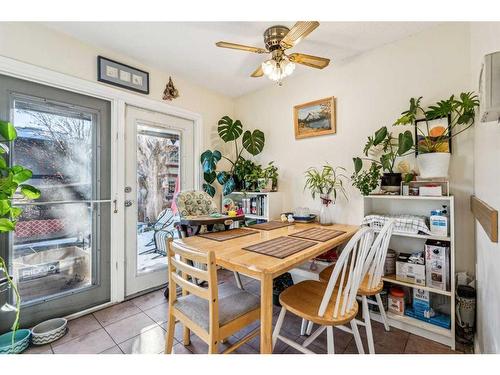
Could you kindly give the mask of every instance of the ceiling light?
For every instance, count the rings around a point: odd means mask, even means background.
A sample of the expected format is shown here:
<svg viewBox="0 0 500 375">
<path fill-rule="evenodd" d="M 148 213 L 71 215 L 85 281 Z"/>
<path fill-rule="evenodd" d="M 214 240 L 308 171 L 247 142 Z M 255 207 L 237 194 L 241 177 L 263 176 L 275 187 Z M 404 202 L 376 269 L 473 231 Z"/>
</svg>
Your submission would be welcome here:
<svg viewBox="0 0 500 375">
<path fill-rule="evenodd" d="M 262 70 L 265 75 L 270 79 L 276 82 L 281 85 L 282 80 L 286 77 L 292 74 L 295 68 L 295 64 L 286 56 L 282 56 L 279 61 L 273 60 L 275 59 L 270 59 L 262 63 Z"/>
</svg>

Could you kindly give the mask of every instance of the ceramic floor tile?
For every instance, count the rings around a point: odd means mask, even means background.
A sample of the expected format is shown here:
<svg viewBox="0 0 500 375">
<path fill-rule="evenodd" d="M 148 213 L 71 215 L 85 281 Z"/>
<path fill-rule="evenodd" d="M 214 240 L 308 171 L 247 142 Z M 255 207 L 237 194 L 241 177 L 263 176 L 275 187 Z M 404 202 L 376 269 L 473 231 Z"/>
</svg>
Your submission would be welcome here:
<svg viewBox="0 0 500 375">
<path fill-rule="evenodd" d="M 178 343 L 173 346 L 173 353 L 171 354 L 194 354 L 186 348 L 183 344 L 179 343 Z M 163 354 L 163 351 L 162 352 Z"/>
<path fill-rule="evenodd" d="M 147 315 L 157 323 L 160 324 L 167 322 L 168 318 L 168 303 L 165 303 L 161 304 L 146 310 L 143 312 Z"/>
<path fill-rule="evenodd" d="M 153 320 L 144 313 L 140 313 L 111 324 L 105 327 L 105 329 L 113 339 L 117 343 L 119 344 L 150 329 L 154 328 L 158 326 Z"/>
<path fill-rule="evenodd" d="M 179 321 L 175 326 L 174 339 L 179 342 L 181 342 L 183 339 L 183 326 Z M 165 332 L 167 332 L 167 328 L 168 326 L 167 322 L 163 322 L 165 323 L 161 323 L 160 325 Z"/>
<path fill-rule="evenodd" d="M 459 352 L 454 351 L 449 347 L 444 345 L 415 335 L 410 335 L 404 353 L 407 354 L 462 354 Z"/>
<path fill-rule="evenodd" d="M 119 349 L 118 345 L 115 345 L 115 346 L 100 353 L 101 354 L 124 354 L 120 348 Z"/>
<path fill-rule="evenodd" d="M 155 354 L 159 353 L 163 351 L 165 346 L 165 331 L 161 327 L 157 326 L 134 337 L 119 344 L 121 350 L 126 354 Z"/>
<path fill-rule="evenodd" d="M 61 338 L 52 344 L 52 348 L 53 347 L 72 340 L 78 337 L 101 328 L 102 328 L 99 323 L 92 314 L 89 314 L 73 320 L 68 321 L 68 329 L 66 335 Z"/>
<path fill-rule="evenodd" d="M 23 352 L 23 354 L 53 354 L 53 352 L 50 344 L 46 344 L 46 345 L 37 346 L 33 345 L 31 345 L 28 349 Z"/>
<path fill-rule="evenodd" d="M 125 301 L 125 302 L 112 306 L 94 313 L 95 318 L 101 323 L 101 325 L 105 326 L 141 312 L 141 310 L 131 301 Z"/>
<path fill-rule="evenodd" d="M 55 354 L 95 354 L 100 353 L 115 346 L 114 342 L 103 328 L 97 330 L 80 336 L 72 340 L 52 347 Z"/>
<path fill-rule="evenodd" d="M 166 302 L 168 300 L 164 296 L 164 291 L 165 290 L 161 289 L 135 298 L 131 300 L 137 307 L 143 311 L 149 309 L 158 305 Z"/>
</svg>

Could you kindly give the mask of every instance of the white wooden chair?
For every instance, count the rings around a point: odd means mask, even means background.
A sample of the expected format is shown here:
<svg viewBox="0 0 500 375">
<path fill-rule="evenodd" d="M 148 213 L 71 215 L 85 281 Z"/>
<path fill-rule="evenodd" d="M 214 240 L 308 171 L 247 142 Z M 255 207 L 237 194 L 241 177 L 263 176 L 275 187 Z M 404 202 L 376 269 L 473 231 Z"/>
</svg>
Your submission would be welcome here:
<svg viewBox="0 0 500 375">
<path fill-rule="evenodd" d="M 280 296 L 280 302 L 282 306 L 273 334 L 273 346 L 280 340 L 304 353 L 314 354 L 307 348 L 326 328 L 327 332 L 327 350 L 329 354 L 334 354 L 334 345 L 333 326 L 353 334 L 359 353 L 364 353 L 364 351 L 355 318 L 358 312 L 358 305 L 356 297 L 359 286 L 364 277 L 367 268 L 366 264 L 372 261 L 374 254 L 370 252 L 374 234 L 372 229 L 363 227 L 354 235 L 345 247 L 336 264 L 328 283 L 311 280 L 301 282 L 285 290 Z M 302 318 L 320 325 L 320 326 L 302 345 L 279 334 L 287 311 Z M 350 323 L 351 328 L 345 327 L 346 323 Z"/>
<path fill-rule="evenodd" d="M 394 226 L 394 220 L 389 220 L 379 233 L 372 245 L 371 251 L 374 255 L 370 263 L 366 264 L 365 275 L 358 290 L 358 299 L 361 299 L 362 305 L 363 322 L 357 320 L 357 324 L 365 326 L 368 345 L 369 354 L 375 354 L 374 344 L 371 324 L 370 311 L 367 304 L 373 304 L 378 306 L 383 322 L 386 331 L 390 331 L 384 307 L 380 295 L 384 285 L 382 279 L 385 261 L 389 244 L 392 234 Z M 320 279 L 326 283 L 330 279 L 333 267 L 329 267 L 320 273 Z M 375 296 L 376 301 L 366 298 L 370 296 Z M 307 329 L 310 334 L 312 327 L 312 322 Z"/>
</svg>

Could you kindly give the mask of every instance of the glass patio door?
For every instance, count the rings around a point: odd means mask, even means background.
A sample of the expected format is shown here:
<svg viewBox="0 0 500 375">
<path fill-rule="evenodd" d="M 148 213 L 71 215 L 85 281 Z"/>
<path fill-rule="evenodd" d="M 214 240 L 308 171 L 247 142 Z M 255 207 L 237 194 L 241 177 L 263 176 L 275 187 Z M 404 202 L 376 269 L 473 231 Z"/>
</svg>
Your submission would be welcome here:
<svg viewBox="0 0 500 375">
<path fill-rule="evenodd" d="M 22 302 L 21 325 L 29 325 L 51 317 L 68 315 L 110 301 L 110 237 L 109 232 L 111 216 L 110 185 L 110 102 L 10 77 L 0 76 L 0 115 L 2 119 L 11 121 L 15 126 L 19 137 L 10 145 L 9 162 L 13 165 L 21 165 L 32 170 L 33 176 L 29 183 L 40 189 L 41 197 L 35 201 L 14 201 L 15 205 L 24 211 L 18 220 L 15 231 L 2 239 L 2 255 L 7 257 L 8 263 L 21 295 Z M 6 318 L 1 324 L 0 330 L 5 329 L 4 324 L 11 320 Z"/>
<path fill-rule="evenodd" d="M 193 172 L 194 162 L 193 121 L 128 106 L 127 110 L 126 147 L 126 185 L 125 189 L 126 243 L 126 269 L 125 292 L 129 296 L 167 283 L 166 237 L 178 235 L 173 225 L 177 216 L 174 200 L 174 194 L 182 189 L 193 189 L 194 176 Z"/>
</svg>

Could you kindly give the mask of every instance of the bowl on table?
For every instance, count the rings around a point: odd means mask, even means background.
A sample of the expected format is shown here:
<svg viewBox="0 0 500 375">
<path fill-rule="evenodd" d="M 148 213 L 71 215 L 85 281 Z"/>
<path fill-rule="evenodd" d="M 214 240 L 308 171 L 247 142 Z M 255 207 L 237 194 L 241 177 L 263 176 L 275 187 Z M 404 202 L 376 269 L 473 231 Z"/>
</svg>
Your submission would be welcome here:
<svg viewBox="0 0 500 375">
<path fill-rule="evenodd" d="M 12 331 L 8 332 L 4 334 L 0 335 L 0 354 L 18 354 L 26 350 L 29 345 L 31 333 L 31 331 L 27 329 L 20 329 L 15 331 L 15 335 Z M 14 335 L 14 342 L 12 345 L 12 341 L 13 333 Z"/>
<path fill-rule="evenodd" d="M 55 318 L 43 322 L 35 326 L 31 331 L 32 335 L 32 343 L 35 345 L 44 345 L 55 341 L 65 335 L 67 327 L 67 320 L 63 318 Z"/>
</svg>

